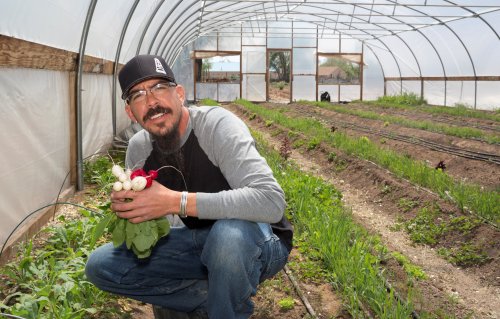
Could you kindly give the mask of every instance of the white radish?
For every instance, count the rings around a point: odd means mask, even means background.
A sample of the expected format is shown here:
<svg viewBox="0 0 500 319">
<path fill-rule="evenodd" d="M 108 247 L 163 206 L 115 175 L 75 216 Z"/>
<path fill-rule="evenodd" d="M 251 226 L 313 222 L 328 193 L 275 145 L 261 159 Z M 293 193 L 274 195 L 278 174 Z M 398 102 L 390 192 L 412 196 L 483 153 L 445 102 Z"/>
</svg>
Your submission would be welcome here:
<svg viewBox="0 0 500 319">
<path fill-rule="evenodd" d="M 123 183 L 124 182 L 130 179 L 129 178 L 126 174 L 127 173 L 122 173 L 118 178 L 119 181 Z"/>
<path fill-rule="evenodd" d="M 130 177 L 133 171 L 130 169 L 126 169 L 125 172 L 126 176 L 127 174 L 128 179 L 130 179 Z"/>
<path fill-rule="evenodd" d="M 147 181 L 145 177 L 141 176 L 136 176 L 131 182 L 132 190 L 137 191 L 141 191 L 146 187 Z"/>
<path fill-rule="evenodd" d="M 123 184 L 123 190 L 128 190 L 132 189 L 132 185 L 130 180 L 127 180 L 121 184 Z"/>
<path fill-rule="evenodd" d="M 113 190 L 116 191 L 121 191 L 123 189 L 123 185 L 122 182 L 118 181 L 114 183 L 113 186 Z"/>
<path fill-rule="evenodd" d="M 120 175 L 124 174 L 124 171 L 122 167 L 116 164 L 114 165 L 113 165 L 112 169 L 112 173 L 115 177 L 119 178 L 120 176 Z"/>
</svg>

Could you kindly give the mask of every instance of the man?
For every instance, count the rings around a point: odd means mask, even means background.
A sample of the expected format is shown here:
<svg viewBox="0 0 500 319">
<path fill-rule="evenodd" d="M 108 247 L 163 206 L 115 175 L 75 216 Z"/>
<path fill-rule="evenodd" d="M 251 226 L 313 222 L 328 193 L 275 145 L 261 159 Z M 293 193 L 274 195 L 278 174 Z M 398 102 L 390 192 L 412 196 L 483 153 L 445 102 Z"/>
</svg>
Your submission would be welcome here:
<svg viewBox="0 0 500 319">
<path fill-rule="evenodd" d="M 258 284 L 277 273 L 285 264 L 292 246 L 292 227 L 284 216 L 285 201 L 283 191 L 276 181 L 269 166 L 256 149 L 248 128 L 232 113 L 220 107 L 184 107 L 185 93 L 183 87 L 176 83 L 173 73 L 160 56 L 140 55 L 129 61 L 120 72 L 119 77 L 128 116 L 144 128 L 130 139 L 125 165 L 130 168 L 144 167 L 146 171 L 165 166 L 151 187 L 139 192 L 123 191 L 111 193 L 112 209 L 118 216 L 137 223 L 166 216 L 179 215 L 184 225 L 180 227 L 173 227 L 168 235 L 158 242 L 149 258 L 141 260 L 125 247 L 114 248 L 110 242 L 91 253 L 86 268 L 88 279 L 101 289 L 153 304 L 156 315 L 167 314 L 176 318 L 211 318 L 216 319 L 247 318 L 254 312 L 251 296 L 255 295 Z"/>
</svg>

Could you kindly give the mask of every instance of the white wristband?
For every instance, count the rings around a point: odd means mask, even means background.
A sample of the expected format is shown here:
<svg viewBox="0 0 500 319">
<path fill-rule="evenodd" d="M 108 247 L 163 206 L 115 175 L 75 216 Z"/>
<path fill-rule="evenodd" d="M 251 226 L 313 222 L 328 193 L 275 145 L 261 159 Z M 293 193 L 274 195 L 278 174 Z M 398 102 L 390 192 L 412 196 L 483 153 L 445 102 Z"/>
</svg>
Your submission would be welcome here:
<svg viewBox="0 0 500 319">
<path fill-rule="evenodd" d="M 188 193 L 187 191 L 183 191 L 181 194 L 180 207 L 179 217 L 184 218 L 188 217 L 187 216 L 186 210 L 187 202 L 187 197 Z"/>
</svg>

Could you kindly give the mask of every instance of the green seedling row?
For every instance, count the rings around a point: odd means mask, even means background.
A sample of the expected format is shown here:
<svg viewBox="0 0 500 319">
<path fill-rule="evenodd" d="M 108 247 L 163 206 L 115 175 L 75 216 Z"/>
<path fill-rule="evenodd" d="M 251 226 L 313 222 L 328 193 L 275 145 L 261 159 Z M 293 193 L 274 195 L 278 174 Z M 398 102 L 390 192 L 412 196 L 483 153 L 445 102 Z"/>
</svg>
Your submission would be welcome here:
<svg viewBox="0 0 500 319">
<path fill-rule="evenodd" d="M 312 250 L 317 251 L 322 258 L 324 267 L 333 285 L 343 294 L 346 306 L 355 318 L 361 318 L 374 313 L 376 318 L 409 318 L 413 310 L 410 302 L 406 303 L 396 298 L 393 292 L 387 293 L 384 279 L 380 275 L 380 260 L 373 254 L 377 240 L 369 235 L 361 228 L 354 223 L 351 213 L 344 208 L 341 202 L 342 195 L 332 186 L 318 178 L 304 173 L 294 165 L 289 162 L 284 162 L 278 153 L 264 147 L 259 150 L 264 154 L 273 171 L 277 172 L 276 177 L 283 188 L 287 198 L 287 215 L 293 222 L 297 235 L 303 237 Z M 254 132 L 258 145 L 264 145 L 263 138 Z"/>
<path fill-rule="evenodd" d="M 333 133 L 318 121 L 310 118 L 295 118 L 289 117 L 283 112 L 268 109 L 244 100 L 236 100 L 236 103 L 244 107 L 251 113 L 260 115 L 264 120 L 273 122 L 287 128 L 293 132 L 299 132 L 311 140 L 319 139 L 324 143 L 341 150 L 347 154 L 374 162 L 390 171 L 399 177 L 407 179 L 413 183 L 431 190 L 437 193 L 443 198 L 452 200 L 461 210 L 470 211 L 496 225 L 500 225 L 500 194 L 496 191 L 489 191 L 482 189 L 479 185 L 469 184 L 455 180 L 444 172 L 428 166 L 423 162 L 414 160 L 389 149 L 383 149 L 365 137 L 357 138 L 350 137 L 344 133 L 337 131 Z"/>
<path fill-rule="evenodd" d="M 333 104 L 325 102 L 316 102 L 300 101 L 300 103 L 311 105 L 315 105 L 319 107 L 335 111 L 335 112 L 357 116 L 363 118 L 382 121 L 386 124 L 395 124 L 407 127 L 429 131 L 462 138 L 471 138 L 483 140 L 491 144 L 496 144 L 500 143 L 500 137 L 495 134 L 488 134 L 478 129 L 467 127 L 461 127 L 436 123 L 431 121 L 417 121 L 406 119 L 402 117 L 389 115 L 384 115 L 371 111 L 362 111 L 356 110 L 340 105 Z"/>
</svg>

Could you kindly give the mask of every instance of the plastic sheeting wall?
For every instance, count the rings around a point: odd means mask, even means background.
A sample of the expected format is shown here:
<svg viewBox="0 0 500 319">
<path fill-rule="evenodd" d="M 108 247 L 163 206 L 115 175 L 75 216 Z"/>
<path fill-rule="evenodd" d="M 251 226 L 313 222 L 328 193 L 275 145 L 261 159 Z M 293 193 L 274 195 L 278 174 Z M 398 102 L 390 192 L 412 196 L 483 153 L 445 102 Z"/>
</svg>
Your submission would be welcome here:
<svg viewBox="0 0 500 319">
<path fill-rule="evenodd" d="M 16 69 L 0 68 L 0 98 L 2 102 L 0 109 L 0 125 L 4 130 L 0 137 L 1 150 L 0 165 L 4 168 L 0 174 L 2 196 L 0 210 L 3 221 L 0 225 L 0 247 L 11 232 L 26 215 L 55 201 L 61 188 L 69 187 L 67 176 L 70 169 L 70 111 L 69 76 L 68 72 L 26 69 Z M 111 76 L 84 74 L 82 100 L 83 106 L 83 142 L 84 158 L 103 151 L 109 147 L 113 139 L 111 116 Z M 118 111 L 118 131 L 125 129 L 130 123 L 121 104 Z"/>
<path fill-rule="evenodd" d="M 69 170 L 70 166 L 69 155 L 69 109 L 68 76 L 66 72 L 20 69 L 4 69 L 0 70 L 0 98 L 2 102 L 0 109 L 0 125 L 3 129 L 0 139 L 0 144 L 2 148 L 0 181 L 2 181 L 1 194 L 0 215 L 2 219 L 0 226 L 0 245 L 4 242 L 8 235 L 27 214 L 55 200 Z"/>
</svg>

